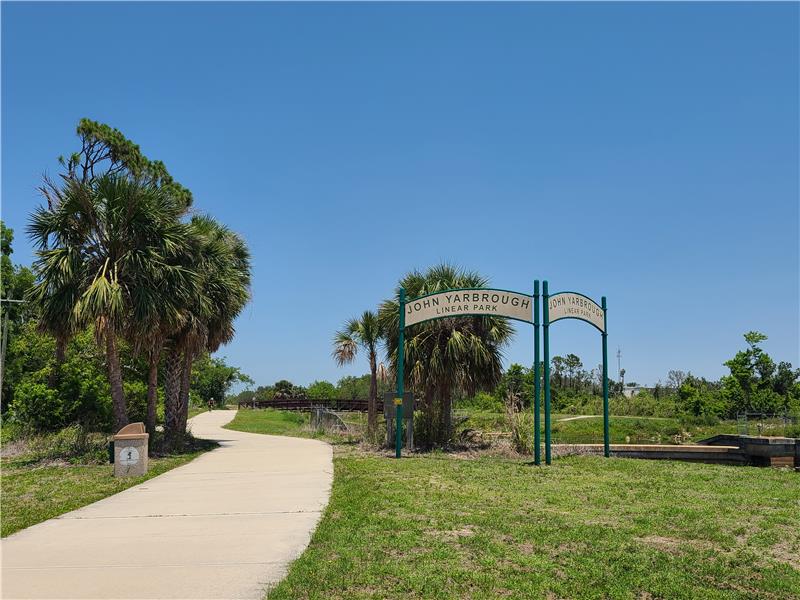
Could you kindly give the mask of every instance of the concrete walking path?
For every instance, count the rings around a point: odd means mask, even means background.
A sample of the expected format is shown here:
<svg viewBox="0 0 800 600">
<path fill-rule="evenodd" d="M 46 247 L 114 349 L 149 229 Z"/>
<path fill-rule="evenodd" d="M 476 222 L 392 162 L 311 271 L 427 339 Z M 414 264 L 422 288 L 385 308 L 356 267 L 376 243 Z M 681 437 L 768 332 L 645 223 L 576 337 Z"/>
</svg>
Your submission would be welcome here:
<svg viewBox="0 0 800 600">
<path fill-rule="evenodd" d="M 2 598 L 101 599 L 123 598 L 262 599 L 265 588 L 283 578 L 288 564 L 304 550 L 328 500 L 333 474 L 331 447 L 320 441 L 237 432 L 220 428 L 235 416 L 235 410 L 202 413 L 189 421 L 196 436 L 220 441 L 221 447 L 189 463 L 101 501 L 18 532 L 2 540 Z"/>
</svg>

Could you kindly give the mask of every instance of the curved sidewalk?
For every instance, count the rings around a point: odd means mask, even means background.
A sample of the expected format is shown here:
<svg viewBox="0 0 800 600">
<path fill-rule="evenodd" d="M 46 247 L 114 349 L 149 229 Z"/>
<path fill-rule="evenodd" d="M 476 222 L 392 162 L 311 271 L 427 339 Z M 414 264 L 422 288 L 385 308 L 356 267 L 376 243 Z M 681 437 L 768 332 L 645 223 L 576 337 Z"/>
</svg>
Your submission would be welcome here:
<svg viewBox="0 0 800 600">
<path fill-rule="evenodd" d="M 333 470 L 331 447 L 320 441 L 237 432 L 220 428 L 234 417 L 236 411 L 216 411 L 195 416 L 190 422 L 194 435 L 220 441 L 222 447 L 203 455 L 188 464 L 88 506 L 18 532 L 2 540 L 2 598 L 103 599 L 119 598 L 262 599 L 265 588 L 283 578 L 288 564 L 304 550 L 329 498 Z"/>
</svg>

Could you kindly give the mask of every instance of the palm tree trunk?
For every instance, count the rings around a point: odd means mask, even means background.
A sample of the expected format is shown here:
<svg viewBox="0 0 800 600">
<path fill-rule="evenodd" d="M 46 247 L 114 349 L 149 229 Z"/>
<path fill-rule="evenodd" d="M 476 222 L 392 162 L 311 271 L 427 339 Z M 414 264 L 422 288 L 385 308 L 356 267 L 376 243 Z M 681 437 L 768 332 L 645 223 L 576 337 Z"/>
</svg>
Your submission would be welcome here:
<svg viewBox="0 0 800 600">
<path fill-rule="evenodd" d="M 109 382 L 111 390 L 115 432 L 119 431 L 123 427 L 129 423 L 123 389 L 122 382 L 121 368 L 116 340 L 116 333 L 113 327 L 108 327 L 105 333 L 107 362 Z"/>
<path fill-rule="evenodd" d="M 190 380 L 192 365 L 192 354 L 187 350 L 184 354 L 181 376 L 180 387 L 179 412 L 180 425 L 180 431 L 185 432 L 188 419 Z"/>
<path fill-rule="evenodd" d="M 170 347 L 166 352 L 165 361 L 164 385 L 165 399 L 165 432 L 168 438 L 173 437 L 179 430 L 179 417 L 178 406 L 180 394 L 181 362 L 181 353 L 174 348 Z"/>
<path fill-rule="evenodd" d="M 58 337 L 56 338 L 55 361 L 48 377 L 48 387 L 54 389 L 58 383 L 60 371 L 65 359 L 67 343 L 66 338 Z"/>
<path fill-rule="evenodd" d="M 368 434 L 371 440 L 377 428 L 377 367 L 375 351 L 374 350 L 370 352 L 370 371 L 371 375 L 368 405 Z"/>
<path fill-rule="evenodd" d="M 147 408 L 146 427 L 152 439 L 155 433 L 156 421 L 157 400 L 158 396 L 158 365 L 160 353 L 154 349 L 151 349 L 149 360 L 148 385 L 147 396 Z"/>
<path fill-rule="evenodd" d="M 449 389 L 443 389 L 441 408 L 442 412 L 441 417 L 441 438 L 440 442 L 444 445 L 448 445 L 452 440 L 452 396 Z"/>
</svg>

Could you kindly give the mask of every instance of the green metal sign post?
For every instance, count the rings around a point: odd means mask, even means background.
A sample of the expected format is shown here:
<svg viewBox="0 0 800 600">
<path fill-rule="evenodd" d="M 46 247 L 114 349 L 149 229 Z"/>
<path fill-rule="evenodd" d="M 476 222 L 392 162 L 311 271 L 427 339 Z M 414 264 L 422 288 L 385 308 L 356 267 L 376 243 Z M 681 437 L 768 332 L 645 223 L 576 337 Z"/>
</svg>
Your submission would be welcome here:
<svg viewBox="0 0 800 600">
<path fill-rule="evenodd" d="M 543 360 L 544 364 L 544 399 L 545 421 L 545 461 L 547 465 L 551 465 L 551 410 L 550 403 L 551 399 L 550 386 L 550 367 L 549 344 L 549 304 L 548 281 L 543 281 L 543 332 L 544 354 Z"/>
<path fill-rule="evenodd" d="M 608 371 L 607 346 L 607 307 L 606 298 L 604 295 L 601 300 L 601 304 L 603 315 L 602 348 L 603 370 L 603 407 L 604 429 L 604 457 L 610 457 L 610 442 L 609 417 Z"/>
<path fill-rule="evenodd" d="M 601 332 L 602 344 L 603 398 L 603 422 L 604 456 L 610 457 L 610 438 L 608 384 L 607 329 L 607 309 L 606 296 L 602 297 L 600 306 L 596 304 L 591 298 L 575 292 L 561 292 L 550 295 L 548 291 L 548 281 L 543 281 L 543 288 L 544 372 L 545 422 L 545 448 L 546 464 L 551 464 L 550 398 L 549 331 L 550 324 L 559 320 L 571 318 L 588 322 Z"/>
<path fill-rule="evenodd" d="M 539 332 L 540 326 L 539 320 L 540 310 L 539 304 L 540 298 L 539 280 L 535 280 L 534 285 L 534 352 L 534 400 L 533 404 L 534 416 L 534 462 L 537 466 L 541 464 L 541 409 L 540 405 L 541 393 L 540 352 L 540 336 Z"/>
<path fill-rule="evenodd" d="M 397 356 L 397 394 L 395 399 L 396 411 L 396 435 L 395 446 L 396 458 L 400 458 L 402 450 L 403 422 L 404 373 L 404 340 L 405 318 L 405 292 L 404 288 L 400 288 L 399 295 L 399 330 Z"/>
</svg>

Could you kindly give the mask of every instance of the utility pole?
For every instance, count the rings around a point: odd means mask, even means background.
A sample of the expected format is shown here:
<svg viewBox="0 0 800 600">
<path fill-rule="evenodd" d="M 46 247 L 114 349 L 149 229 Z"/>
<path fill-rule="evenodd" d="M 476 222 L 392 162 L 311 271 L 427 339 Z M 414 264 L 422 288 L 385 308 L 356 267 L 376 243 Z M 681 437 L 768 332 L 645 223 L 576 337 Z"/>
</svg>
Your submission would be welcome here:
<svg viewBox="0 0 800 600">
<path fill-rule="evenodd" d="M 621 350 L 618 346 L 617 354 L 618 364 L 618 380 L 622 379 L 621 378 Z"/>
</svg>

